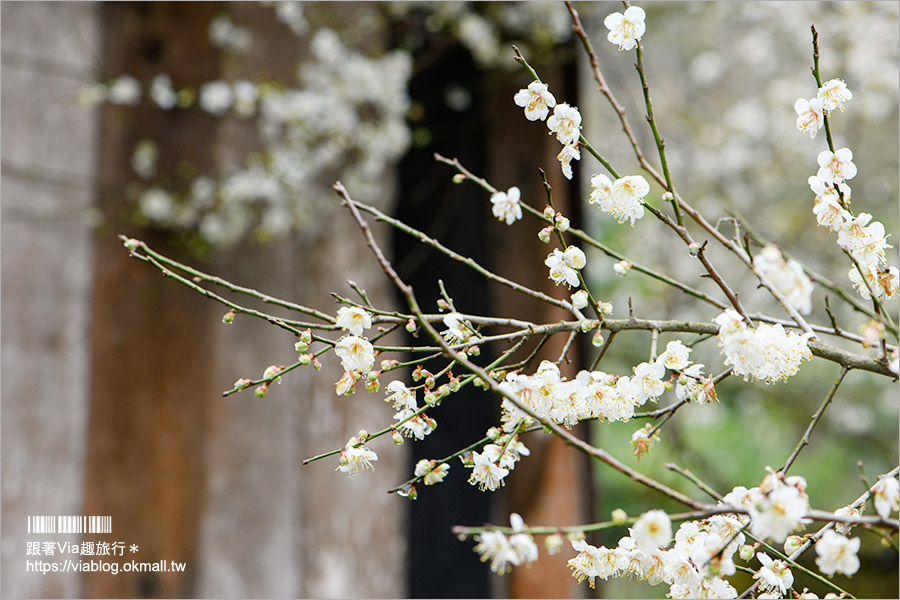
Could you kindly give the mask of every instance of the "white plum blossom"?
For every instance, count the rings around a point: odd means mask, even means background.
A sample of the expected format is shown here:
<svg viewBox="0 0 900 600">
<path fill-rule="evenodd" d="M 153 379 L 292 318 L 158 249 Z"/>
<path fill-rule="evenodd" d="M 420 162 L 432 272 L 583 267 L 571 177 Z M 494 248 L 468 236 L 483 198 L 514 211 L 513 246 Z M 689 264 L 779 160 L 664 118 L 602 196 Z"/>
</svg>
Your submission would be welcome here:
<svg viewBox="0 0 900 600">
<path fill-rule="evenodd" d="M 565 103 L 555 106 L 553 115 L 548 118 L 547 122 L 548 128 L 555 134 L 559 142 L 564 145 L 569 145 L 579 141 L 582 117 L 577 108 Z"/>
<path fill-rule="evenodd" d="M 854 178 L 857 173 L 857 168 L 852 161 L 853 157 L 853 152 L 847 147 L 839 149 L 833 153 L 828 150 L 823 150 L 817 157 L 817 162 L 820 167 L 816 175 L 822 182 L 834 185 L 842 183 L 847 180 Z"/>
<path fill-rule="evenodd" d="M 679 340 L 675 340 L 667 343 L 666 350 L 657 357 L 657 362 L 661 363 L 668 369 L 674 371 L 682 371 L 690 365 L 689 356 L 693 349 L 687 347 Z"/>
<path fill-rule="evenodd" d="M 837 241 L 840 246 L 848 250 L 852 256 L 860 262 L 874 266 L 885 260 L 885 249 L 892 247 L 887 242 L 884 225 L 878 221 L 872 221 L 872 215 L 868 213 L 859 213 L 856 217 L 844 222 L 838 233 Z"/>
<path fill-rule="evenodd" d="M 890 515 L 892 511 L 900 509 L 900 485 L 896 477 L 883 477 L 874 485 L 872 491 L 876 512 L 883 519 L 887 519 Z"/>
<path fill-rule="evenodd" d="M 641 515 L 640 517 L 630 529 L 630 535 L 635 541 L 639 549 L 648 553 L 667 546 L 672 540 L 672 532 L 671 521 L 667 513 L 661 510 L 651 510 Z"/>
<path fill-rule="evenodd" d="M 484 454 L 473 452 L 473 459 L 474 463 L 473 470 L 468 480 L 471 485 L 477 485 L 481 491 L 489 490 L 494 491 L 504 485 L 503 479 L 509 474 L 509 470 L 500 466 L 491 460 Z"/>
<path fill-rule="evenodd" d="M 530 121 L 540 120 L 542 121 L 546 119 L 549 113 L 549 109 L 556 107 L 556 101 L 554 96 L 550 93 L 547 85 L 539 81 L 532 81 L 527 88 L 519 90 L 514 97 L 514 101 L 516 105 L 524 108 L 526 118 Z"/>
<path fill-rule="evenodd" d="M 662 379 L 665 374 L 665 368 L 663 364 L 659 362 L 647 363 L 649 362 L 643 362 L 633 368 L 634 376 L 631 382 L 638 387 L 640 401 L 642 405 L 648 398 L 657 398 L 665 392 L 665 387 Z"/>
<path fill-rule="evenodd" d="M 549 277 L 557 284 L 564 283 L 571 287 L 579 287 L 580 283 L 577 271 L 584 267 L 586 261 L 583 251 L 573 246 L 569 246 L 565 253 L 555 248 L 550 254 L 545 261 L 545 265 L 550 268 Z"/>
<path fill-rule="evenodd" d="M 520 202 L 521 193 L 519 188 L 515 186 L 510 188 L 505 192 L 500 191 L 493 193 L 490 199 L 492 204 L 492 213 L 498 220 L 505 221 L 506 225 L 511 225 L 516 221 L 522 218 L 523 214 Z"/>
<path fill-rule="evenodd" d="M 560 161 L 563 174 L 567 179 L 571 180 L 573 176 L 571 161 L 574 160 L 580 160 L 580 151 L 575 143 L 565 145 L 559 153 L 557 159 Z"/>
<path fill-rule="evenodd" d="M 802 133 L 809 133 L 810 138 L 815 138 L 818 130 L 822 128 L 823 124 L 823 114 L 822 101 L 817 98 L 809 100 L 798 98 L 794 105 L 794 110 L 798 115 L 796 123 L 798 130 Z"/>
<path fill-rule="evenodd" d="M 503 533 L 498 531 L 486 531 L 480 533 L 475 536 L 476 545 L 474 551 L 479 554 L 482 562 L 490 561 L 490 567 L 492 571 L 501 575 L 505 574 L 509 569 L 510 564 L 515 565 L 519 565 L 519 558 L 509 541 Z"/>
<path fill-rule="evenodd" d="M 375 359 L 373 346 L 366 338 L 350 335 L 340 339 L 335 346 L 334 351 L 341 360 L 343 368 L 348 372 L 367 372 L 373 368 Z"/>
<path fill-rule="evenodd" d="M 778 482 L 773 489 L 765 494 L 758 490 L 748 508 L 750 513 L 751 523 L 750 528 L 752 535 L 765 539 L 771 539 L 778 543 L 783 543 L 787 536 L 799 527 L 809 508 L 808 498 L 795 486 Z"/>
<path fill-rule="evenodd" d="M 427 418 L 422 414 L 416 415 L 414 409 L 403 408 L 395 414 L 393 418 L 400 423 L 396 427 L 397 431 L 406 437 L 421 440 L 435 429 L 435 422 Z"/>
<path fill-rule="evenodd" d="M 650 187 L 646 180 L 640 175 L 622 177 L 612 183 L 606 175 L 598 174 L 591 178 L 592 191 L 589 202 L 593 204 L 597 204 L 599 209 L 617 219 L 619 223 L 630 220 L 633 227 L 635 219 L 640 219 L 644 213 L 642 199 L 649 193 Z"/>
<path fill-rule="evenodd" d="M 472 330 L 469 324 L 464 321 L 461 314 L 456 312 L 452 312 L 443 317 L 443 322 L 447 328 L 442 334 L 449 344 L 455 344 L 466 343 L 474 338 L 478 338 L 477 334 Z"/>
<path fill-rule="evenodd" d="M 566 562 L 573 571 L 573 575 L 580 583 L 587 578 L 592 589 L 595 585 L 594 578 L 608 579 L 608 577 L 616 574 L 615 561 L 615 552 L 604 547 L 597 548 L 582 540 L 575 540 L 571 542 L 572 546 L 580 554 Z"/>
<path fill-rule="evenodd" d="M 619 50 L 627 51 L 632 50 L 645 32 L 646 28 L 645 21 L 646 14 L 642 8 L 635 6 L 630 6 L 622 13 L 616 12 L 607 16 L 604 21 L 605 27 L 609 30 L 608 41 L 619 46 Z"/>
<path fill-rule="evenodd" d="M 839 79 L 831 79 L 823 84 L 819 89 L 817 93 L 817 98 L 822 104 L 822 106 L 826 112 L 830 112 L 836 108 L 842 111 L 844 110 L 844 103 L 852 99 L 852 93 L 847 87 L 845 82 Z"/>
<path fill-rule="evenodd" d="M 397 380 L 388 383 L 387 390 L 391 394 L 385 398 L 386 402 L 393 402 L 393 406 L 395 410 L 407 409 L 415 411 L 417 407 L 416 395 L 414 391 L 407 388 L 404 382 Z"/>
<path fill-rule="evenodd" d="M 803 268 L 795 259 L 784 260 L 780 250 L 776 246 L 769 244 L 762 249 L 753 259 L 753 264 L 785 297 L 800 314 L 807 315 L 812 311 L 812 305 L 811 298 L 814 286 L 809 277 L 804 273 Z"/>
<path fill-rule="evenodd" d="M 830 190 L 824 194 L 816 197 L 813 212 L 819 226 L 824 226 L 835 232 L 840 230 L 844 223 L 852 218 L 849 212 L 841 206 L 840 200 L 838 195 L 834 190 Z"/>
<path fill-rule="evenodd" d="M 871 298 L 870 288 L 875 294 L 877 298 L 881 289 L 878 285 L 878 272 L 876 267 L 870 264 L 864 263 L 860 263 L 859 268 L 855 265 L 851 266 L 848 272 L 848 276 L 854 289 L 858 292 L 863 299 L 867 300 Z"/>
<path fill-rule="evenodd" d="M 853 575 L 859 569 L 860 563 L 857 553 L 860 546 L 860 541 L 858 537 L 850 539 L 832 530 L 826 530 L 822 537 L 815 543 L 815 549 L 818 556 L 815 561 L 821 572 L 826 575 L 831 575 L 838 573 L 848 576 Z"/>
<path fill-rule="evenodd" d="M 510 518 L 510 523 L 513 529 L 516 533 L 510 536 L 509 540 L 519 560 L 519 565 L 534 562 L 538 557 L 538 549 L 531 534 L 525 533 L 524 531 L 526 527 L 522 517 L 516 513 L 511 513 Z"/>
<path fill-rule="evenodd" d="M 372 326 L 371 316 L 365 309 L 355 306 L 343 306 L 338 309 L 336 323 L 337 326 L 349 332 L 355 336 L 361 336 L 364 330 Z"/>
<path fill-rule="evenodd" d="M 763 566 L 753 575 L 754 579 L 759 579 L 759 589 L 763 592 L 777 592 L 779 598 L 784 597 L 788 589 L 792 587 L 794 578 L 788 566 L 784 561 L 778 560 L 774 560 L 764 553 L 757 553 L 757 557 Z"/>
<path fill-rule="evenodd" d="M 359 441 L 356 437 L 352 437 L 340 454 L 339 465 L 336 470 L 346 473 L 350 476 L 356 475 L 363 470 L 374 470 L 374 466 L 371 463 L 378 460 L 377 454 L 373 451 L 364 445 L 360 445 Z"/>
</svg>

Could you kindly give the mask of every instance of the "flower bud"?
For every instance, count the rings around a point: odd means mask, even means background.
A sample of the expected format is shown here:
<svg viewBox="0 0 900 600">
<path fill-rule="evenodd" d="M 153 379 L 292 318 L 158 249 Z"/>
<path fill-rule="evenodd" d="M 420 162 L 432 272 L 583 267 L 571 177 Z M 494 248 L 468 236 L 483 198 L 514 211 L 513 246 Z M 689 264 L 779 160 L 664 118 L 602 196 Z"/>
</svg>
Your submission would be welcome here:
<svg viewBox="0 0 900 600">
<path fill-rule="evenodd" d="M 599 305 L 599 310 L 601 315 L 606 316 L 611 315 L 614 308 L 611 302 L 600 302 Z"/>
<path fill-rule="evenodd" d="M 786 555 L 790 556 L 801 547 L 804 543 L 803 538 L 798 535 L 792 535 L 787 537 L 784 543 L 784 551 Z"/>
<path fill-rule="evenodd" d="M 495 441 L 499 438 L 502 433 L 501 429 L 497 427 L 490 427 L 486 433 L 486 437 L 493 441 Z"/>
<path fill-rule="evenodd" d="M 562 536 L 558 534 L 552 534 L 545 539 L 545 549 L 549 555 L 553 555 L 558 554 L 562 550 L 564 543 Z"/>
<path fill-rule="evenodd" d="M 434 431 L 436 429 L 437 425 L 437 424 L 436 420 L 430 417 L 426 417 L 426 424 L 428 427 L 430 431 Z"/>
<path fill-rule="evenodd" d="M 597 325 L 595 321 L 585 319 L 580 322 L 581 329 L 582 333 L 587 333 L 596 327 Z"/>
<path fill-rule="evenodd" d="M 451 307 L 447 301 L 443 299 L 438 299 L 437 301 L 437 305 L 440 311 L 449 310 L 451 310 Z"/>
<path fill-rule="evenodd" d="M 456 173 L 452 178 L 452 183 L 457 184 L 461 183 L 466 180 L 467 176 L 461 173 Z"/>
<path fill-rule="evenodd" d="M 690 255 L 693 257 L 697 257 L 699 254 L 702 247 L 699 243 L 693 242 L 688 247 Z"/>
<path fill-rule="evenodd" d="M 313 366 L 316 371 L 321 371 L 322 367 L 322 365 L 320 361 L 319 361 L 317 357 L 313 357 Z"/>
<path fill-rule="evenodd" d="M 544 243 L 549 243 L 551 238 L 551 234 L 554 227 L 548 226 L 542 229 L 541 229 L 538 235 L 539 240 Z"/>
<path fill-rule="evenodd" d="M 480 350 L 479 346 L 475 345 L 476 346 L 471 346 L 469 349 L 469 354 L 472 356 L 476 357 L 480 356 Z"/>
<path fill-rule="evenodd" d="M 410 333 L 414 333 L 416 331 L 417 327 L 415 322 L 412 318 L 406 323 L 405 327 L 406 331 Z"/>
<path fill-rule="evenodd" d="M 573 532 L 569 532 L 567 536 L 570 541 L 576 541 L 585 539 L 585 535 L 583 531 L 577 531 Z"/>
<path fill-rule="evenodd" d="M 612 522 L 619 526 L 624 525 L 627 521 L 628 517 L 627 512 L 621 508 L 617 508 L 612 511 L 611 516 Z"/>
<path fill-rule="evenodd" d="M 235 314 L 235 309 L 231 309 L 231 310 L 224 314 L 221 321 L 225 324 L 232 324 L 234 320 Z"/>
<path fill-rule="evenodd" d="M 398 491 L 398 494 L 411 500 L 417 500 L 417 493 L 416 489 L 414 485 L 410 485 L 408 489 Z"/>
<path fill-rule="evenodd" d="M 255 395 L 260 398 L 266 397 L 268 392 L 268 383 L 264 383 L 255 389 Z"/>
<path fill-rule="evenodd" d="M 434 407 L 437 403 L 437 397 L 431 392 L 425 393 L 423 398 L 424 402 L 430 406 Z"/>
<path fill-rule="evenodd" d="M 430 389 L 434 387 L 436 383 L 435 379 L 433 375 L 430 375 L 426 377 L 425 382 L 424 384 L 427 389 Z"/>
<path fill-rule="evenodd" d="M 301 354 L 307 352 L 308 348 L 308 343 L 301 341 L 299 341 L 295 343 L 294 347 L 295 351 L 296 351 Z"/>
<path fill-rule="evenodd" d="M 402 435 L 397 431 L 393 430 L 391 436 L 392 434 L 392 439 L 394 444 L 398 446 L 400 446 L 404 444 L 404 439 Z"/>
<path fill-rule="evenodd" d="M 570 223 L 569 219 L 565 217 L 561 214 L 557 214 L 555 218 L 555 224 L 556 228 L 559 232 L 564 233 L 570 228 Z"/>
<path fill-rule="evenodd" d="M 603 337 L 601 328 L 599 326 L 592 337 L 591 342 L 594 347 L 602 347 L 605 341 Z"/>
<path fill-rule="evenodd" d="M 358 441 L 360 443 L 364 443 L 367 438 L 369 437 L 369 433 L 368 431 L 364 429 L 360 429 L 357 435 Z"/>
<path fill-rule="evenodd" d="M 130 251 L 134 251 L 143 244 L 143 242 L 134 238 L 130 238 L 124 241 L 124 246 Z"/>
<path fill-rule="evenodd" d="M 586 307 L 588 303 L 588 297 L 587 292 L 583 290 L 580 290 L 571 295 L 571 301 L 574 308 L 579 310 Z"/>
<path fill-rule="evenodd" d="M 380 388 L 380 383 L 377 378 L 373 380 L 368 378 L 365 383 L 365 389 L 369 392 L 373 392 L 371 393 L 377 392 Z"/>
<path fill-rule="evenodd" d="M 312 336 L 311 331 L 312 330 L 308 329 L 301 333 L 300 337 L 300 341 L 309 344 L 312 340 Z"/>
<path fill-rule="evenodd" d="M 674 200 L 674 196 L 672 192 L 668 191 L 667 191 L 661 196 L 662 200 L 666 202 L 670 202 Z"/>
<path fill-rule="evenodd" d="M 616 275 L 623 277 L 627 275 L 632 267 L 633 266 L 631 262 L 626 260 L 623 260 L 618 262 L 613 265 L 613 269 Z"/>
<path fill-rule="evenodd" d="M 310 364 L 313 358 L 313 354 L 301 354 L 298 358 L 298 362 L 302 365 L 306 365 Z"/>
<path fill-rule="evenodd" d="M 236 380 L 234 384 L 234 388 L 241 390 L 246 389 L 253 382 L 249 379 L 245 378 L 241 378 Z"/>
<path fill-rule="evenodd" d="M 749 561 L 753 558 L 755 550 L 754 545 L 749 544 L 745 544 L 740 546 L 739 551 L 739 555 L 741 559 L 745 561 Z"/>
<path fill-rule="evenodd" d="M 271 379 L 275 382 L 281 384 L 281 378 L 277 375 L 284 370 L 284 366 L 279 366 L 271 365 L 264 370 L 263 378 L 267 379 Z"/>
<path fill-rule="evenodd" d="M 451 377 L 449 381 L 449 388 L 451 392 L 457 392 L 460 388 L 461 385 L 459 379 L 455 377 Z"/>
<path fill-rule="evenodd" d="M 548 205 L 543 211 L 543 217 L 548 220 L 553 220 L 556 213 L 556 212 L 552 207 Z"/>
</svg>

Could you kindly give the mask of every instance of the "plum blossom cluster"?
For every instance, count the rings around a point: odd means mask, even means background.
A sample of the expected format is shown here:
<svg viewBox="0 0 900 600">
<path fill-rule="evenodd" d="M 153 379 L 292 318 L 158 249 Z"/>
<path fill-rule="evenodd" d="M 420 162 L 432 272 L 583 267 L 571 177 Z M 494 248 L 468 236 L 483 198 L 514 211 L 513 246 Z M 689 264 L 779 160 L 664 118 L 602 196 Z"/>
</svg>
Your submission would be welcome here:
<svg viewBox="0 0 900 600">
<path fill-rule="evenodd" d="M 690 350 L 678 340 L 667 343 L 667 349 L 652 362 L 643 362 L 633 368 L 633 376 L 619 376 L 599 371 L 580 371 L 573 380 L 561 376 L 558 365 L 544 360 L 532 376 L 514 372 L 508 373 L 500 385 L 501 389 L 518 399 L 521 404 L 539 418 L 569 427 L 589 418 L 607 422 L 626 421 L 635 416 L 635 409 L 645 404 L 648 400 L 655 401 L 672 385 L 665 378 L 667 368 L 673 372 L 672 378 L 679 382 L 675 390 L 680 398 L 702 403 L 716 397 L 711 379 L 702 377 L 702 364 L 688 367 Z M 534 419 L 505 397 L 501 406 L 501 421 L 504 432 L 513 432 L 523 423 L 527 426 L 534 423 Z"/>
<path fill-rule="evenodd" d="M 492 213 L 498 220 L 503 221 L 508 225 L 512 225 L 516 221 L 522 218 L 523 214 L 520 202 L 521 193 L 518 187 L 513 186 L 506 192 L 499 191 L 493 194 L 490 199 L 492 206 Z"/>
<path fill-rule="evenodd" d="M 360 437 L 354 436 L 350 438 L 344 448 L 340 453 L 339 464 L 335 470 L 345 473 L 349 476 L 356 475 L 362 471 L 375 469 L 372 463 L 378 460 L 377 454 L 369 448 L 365 446 L 365 434 Z M 359 432 L 363 434 L 366 432 Z"/>
<path fill-rule="evenodd" d="M 738 593 L 724 577 L 732 574 L 736 571 L 732 556 L 744 542 L 740 521 L 729 515 L 719 515 L 700 521 L 684 521 L 675 534 L 673 547 L 666 549 L 673 541 L 671 521 L 665 511 L 653 510 L 642 515 L 629 530 L 629 535 L 621 538 L 615 548 L 596 547 L 583 540 L 572 540 L 571 545 L 579 553 L 567 562 L 574 576 L 580 583 L 586 579 L 592 588 L 597 578 L 604 580 L 614 577 L 623 577 L 640 580 L 654 586 L 664 583 L 669 585 L 668 598 L 736 598 Z"/>
<path fill-rule="evenodd" d="M 642 8 L 635 6 L 629 6 L 623 13 L 613 12 L 604 19 L 604 25 L 609 31 L 607 38 L 609 42 L 618 45 L 620 51 L 628 51 L 633 49 L 646 31 L 646 26 L 645 22 L 646 14 Z"/>
<path fill-rule="evenodd" d="M 894 300 L 900 296 L 900 269 L 886 264 L 885 250 L 892 247 L 888 244 L 883 224 L 872 220 L 872 215 L 867 213 L 853 214 L 850 208 L 851 188 L 847 182 L 856 176 L 858 170 L 853 161 L 853 152 L 848 148 L 841 148 L 834 151 L 824 150 L 817 155 L 818 170 L 816 175 L 809 177 L 808 182 L 815 196 L 813 212 L 819 225 L 826 227 L 837 234 L 837 244 L 849 254 L 855 262 L 850 268 L 848 276 L 855 290 L 866 300 L 873 296 L 880 300 Z M 824 83 L 813 100 L 797 99 L 795 109 L 798 114 L 797 127 L 802 132 L 808 132 L 812 138 L 823 125 L 825 117 L 835 109 L 844 110 L 844 104 L 852 99 L 853 95 L 841 79 L 833 79 Z"/>
<path fill-rule="evenodd" d="M 530 450 L 518 439 L 517 426 L 513 432 L 504 433 L 499 428 L 491 428 L 487 433 L 492 442 L 485 445 L 480 453 L 475 451 L 461 456 L 461 460 L 464 466 L 472 469 L 468 482 L 472 485 L 478 487 L 480 491 L 495 491 L 504 485 L 504 479 L 513 469 L 522 456 L 530 456 Z"/>
<path fill-rule="evenodd" d="M 550 254 L 545 261 L 545 265 L 549 268 L 549 278 L 554 281 L 557 285 L 564 283 L 570 287 L 579 287 L 580 284 L 578 272 L 586 266 L 586 258 L 584 252 L 575 246 L 568 246 L 564 252 L 558 249 L 554 249 Z"/>
<path fill-rule="evenodd" d="M 650 187 L 646 180 L 640 175 L 620 177 L 613 182 L 606 175 L 599 174 L 592 176 L 591 183 L 592 189 L 589 199 L 589 203 L 596 206 L 600 210 L 616 218 L 619 223 L 630 220 L 632 227 L 636 219 L 640 219 L 644 215 L 643 198 L 649 193 Z"/>
<path fill-rule="evenodd" d="M 538 557 L 538 549 L 532 536 L 525 531 L 525 525 L 521 516 L 513 512 L 510 516 L 510 523 L 515 533 L 508 537 L 500 531 L 492 530 L 480 533 L 474 538 L 477 543 L 474 549 L 480 556 L 482 562 L 490 561 L 491 570 L 501 575 L 505 574 L 512 566 L 521 566 L 535 561 Z"/>
<path fill-rule="evenodd" d="M 800 314 L 806 315 L 810 314 L 812 307 L 811 297 L 814 287 L 809 277 L 804 273 L 803 268 L 796 260 L 791 259 L 785 260 L 777 246 L 771 244 L 764 247 L 753 259 L 753 266 L 770 281 L 785 297 Z"/>
<path fill-rule="evenodd" d="M 739 313 L 732 309 L 727 309 L 713 320 L 720 327 L 717 335 L 721 349 L 726 357 L 725 364 L 732 364 L 734 374 L 768 383 L 786 380 L 797 372 L 801 363 L 813 357 L 807 343 L 812 334 L 806 333 L 799 335 L 792 331 L 787 331 L 779 324 L 771 325 L 762 323 L 755 329 L 747 325 Z"/>
<path fill-rule="evenodd" d="M 530 83 L 527 88 L 520 89 L 514 96 L 514 101 L 516 105 L 524 108 L 526 118 L 531 121 L 539 120 L 546 121 L 551 133 L 556 135 L 557 140 L 564 146 L 557 157 L 560 163 L 563 174 L 567 179 L 572 179 L 573 175 L 571 161 L 581 159 L 579 146 L 580 142 L 582 124 L 582 116 L 577 108 L 565 103 L 558 104 L 546 83 L 536 80 Z M 551 107 L 554 113 L 548 117 Z"/>
<path fill-rule="evenodd" d="M 335 31 L 320 28 L 309 41 L 312 56 L 298 68 L 298 83 L 292 86 L 276 82 L 256 82 L 243 79 L 209 81 L 197 87 L 176 86 L 167 74 L 159 74 L 146 86 L 127 74 L 84 89 L 79 96 L 84 103 L 106 102 L 130 106 L 138 105 L 144 95 L 162 110 L 195 108 L 215 117 L 231 116 L 253 121 L 261 150 L 248 157 L 244 164 L 226 166 L 218 176 L 198 176 L 181 190 L 166 189 L 163 181 L 151 180 L 137 203 L 142 215 L 156 225 L 195 232 L 205 241 L 216 246 L 232 245 L 251 231 L 257 240 L 279 239 L 292 230 L 306 231 L 315 215 L 335 208 L 330 200 L 330 185 L 339 176 L 362 201 L 375 201 L 383 190 L 383 173 L 404 154 L 412 141 L 405 115 L 409 107 L 408 86 L 412 65 L 410 53 L 396 49 L 372 58 L 344 43 Z M 210 37 L 216 47 L 238 54 L 253 42 L 248 30 L 235 25 L 227 16 L 218 16 L 210 26 Z M 304 29 L 302 11 L 275 3 L 279 18 L 293 29 Z M 137 163 L 136 173 L 150 180 L 151 170 Z"/>
<path fill-rule="evenodd" d="M 419 410 L 415 391 L 408 389 L 403 381 L 396 380 L 387 385 L 389 396 L 385 398 L 385 402 L 393 402 L 393 407 L 397 411 L 393 418 L 397 423 L 394 430 L 405 437 L 421 440 L 436 429 L 437 422 Z"/>
</svg>

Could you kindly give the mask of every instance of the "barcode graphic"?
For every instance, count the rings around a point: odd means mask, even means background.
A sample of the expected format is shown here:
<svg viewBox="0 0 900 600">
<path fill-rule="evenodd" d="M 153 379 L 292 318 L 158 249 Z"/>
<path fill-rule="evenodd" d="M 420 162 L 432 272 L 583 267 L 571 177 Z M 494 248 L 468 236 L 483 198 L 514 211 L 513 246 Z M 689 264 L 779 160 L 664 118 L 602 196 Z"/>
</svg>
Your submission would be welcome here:
<svg viewBox="0 0 900 600">
<path fill-rule="evenodd" d="M 111 516 L 28 516 L 28 533 L 44 534 L 91 533 L 111 533 Z"/>
</svg>

